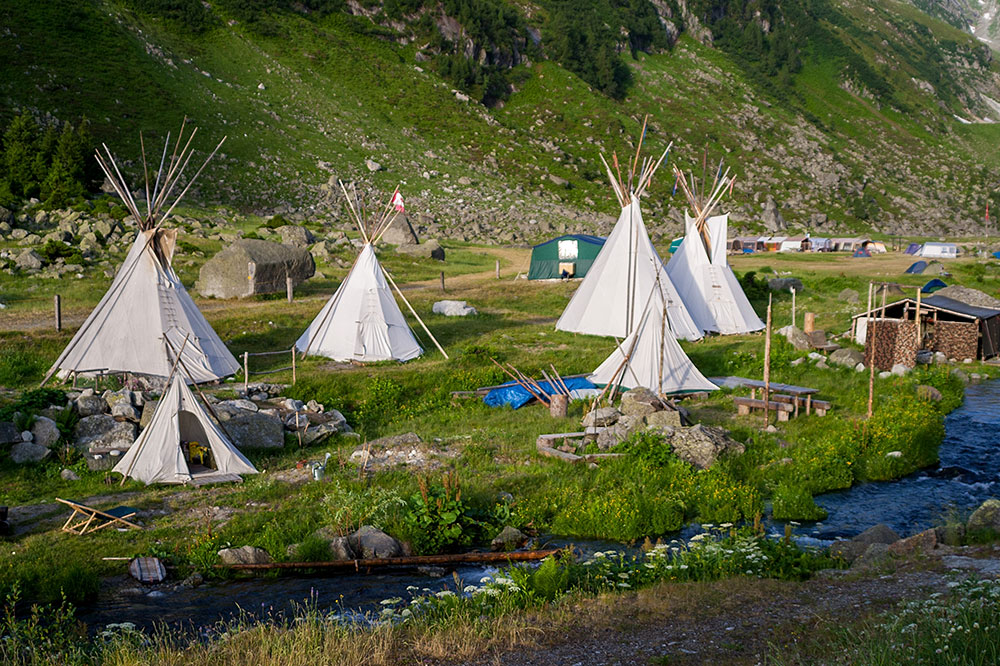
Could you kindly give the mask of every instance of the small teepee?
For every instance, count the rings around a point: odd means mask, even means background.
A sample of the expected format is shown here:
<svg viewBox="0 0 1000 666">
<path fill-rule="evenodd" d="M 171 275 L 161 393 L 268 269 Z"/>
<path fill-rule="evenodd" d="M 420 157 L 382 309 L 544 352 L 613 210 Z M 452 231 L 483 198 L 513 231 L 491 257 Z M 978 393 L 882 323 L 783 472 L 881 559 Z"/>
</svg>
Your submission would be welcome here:
<svg viewBox="0 0 1000 666">
<path fill-rule="evenodd" d="M 613 385 L 626 388 L 646 387 L 661 395 L 667 395 L 716 390 L 716 386 L 701 373 L 681 348 L 669 325 L 669 316 L 659 288 L 654 285 L 637 327 L 588 378 L 596 384 Z"/>
<path fill-rule="evenodd" d="M 122 474 L 123 478 L 133 478 L 147 483 L 172 483 L 201 485 L 218 482 L 239 481 L 242 475 L 259 473 L 211 419 L 188 386 L 186 381 L 194 381 L 183 367 L 184 347 L 190 340 L 186 339 L 179 345 L 180 355 L 169 375 L 165 392 L 159 401 L 151 420 L 112 471 Z M 170 350 L 178 348 L 168 344 Z"/>
<path fill-rule="evenodd" d="M 374 246 L 403 209 L 403 201 L 398 189 L 378 217 L 366 222 L 359 211 L 363 210 L 355 189 L 353 201 L 342 183 L 340 183 L 365 244 L 345 279 L 297 341 L 296 348 L 304 355 L 319 355 L 341 361 L 373 362 L 388 360 L 406 361 L 420 356 L 423 352 L 394 298 L 390 284 L 444 356 L 448 357 L 377 259 Z"/>
<path fill-rule="evenodd" d="M 122 372 L 163 377 L 170 374 L 171 363 L 164 351 L 167 340 L 177 347 L 187 337 L 184 355 L 190 381 L 198 382 L 212 381 L 238 372 L 239 364 L 195 305 L 171 265 L 176 245 L 177 230 L 162 228 L 175 207 L 222 144 L 218 145 L 179 194 L 174 195 L 191 157 L 190 146 L 197 129 L 185 138 L 184 124 L 168 161 L 170 138 L 168 133 L 155 183 L 150 182 L 143 144 L 143 164 L 146 175 L 146 204 L 143 212 L 133 197 L 107 147 L 97 153 L 97 159 L 105 174 L 138 226 L 137 237 L 109 289 L 50 369 L 43 384 L 57 371 L 62 379 L 71 374 L 116 373 Z"/>
<path fill-rule="evenodd" d="M 675 166 L 676 183 L 682 188 L 695 215 L 694 219 L 685 210 L 685 236 L 680 246 L 668 262 L 666 270 L 699 330 L 727 335 L 747 333 L 764 329 L 764 325 L 753 309 L 728 263 L 727 248 L 728 214 L 712 216 L 711 214 L 727 190 L 731 190 L 733 183 L 727 168 L 724 174 L 720 162 L 710 193 L 706 198 L 703 183 L 702 192 L 698 192 L 693 175 L 688 182 L 683 172 Z"/>
<path fill-rule="evenodd" d="M 597 257 L 556 324 L 558 330 L 604 336 L 625 337 L 635 330 L 641 318 L 646 297 L 654 286 L 660 290 L 670 326 L 677 337 L 689 340 L 702 338 L 702 332 L 695 324 L 665 270 L 663 263 L 649 237 L 640 208 L 640 201 L 657 169 L 669 152 L 670 145 L 658 159 L 644 158 L 640 170 L 639 159 L 642 142 L 641 138 L 626 179 L 622 178 L 617 156 L 613 154 L 615 173 L 601 155 L 609 180 L 621 206 L 621 213 L 615 226 Z"/>
</svg>

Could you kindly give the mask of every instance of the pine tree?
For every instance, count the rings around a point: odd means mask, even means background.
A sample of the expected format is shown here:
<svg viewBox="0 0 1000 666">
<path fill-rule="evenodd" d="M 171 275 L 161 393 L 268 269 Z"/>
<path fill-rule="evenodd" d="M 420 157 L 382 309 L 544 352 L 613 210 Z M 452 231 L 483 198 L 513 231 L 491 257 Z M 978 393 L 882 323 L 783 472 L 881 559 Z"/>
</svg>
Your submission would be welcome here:
<svg viewBox="0 0 1000 666">
<path fill-rule="evenodd" d="M 84 183 L 86 176 L 86 148 L 81 142 L 81 137 L 71 124 L 66 123 L 59 137 L 48 173 L 41 187 L 41 194 L 48 205 L 55 206 L 64 206 L 74 197 L 85 196 L 86 190 Z"/>
<path fill-rule="evenodd" d="M 34 174 L 34 160 L 38 146 L 38 126 L 30 115 L 24 113 L 14 118 L 4 135 L 2 163 L 6 188 L 15 198 L 28 198 L 38 195 L 39 183 Z"/>
</svg>

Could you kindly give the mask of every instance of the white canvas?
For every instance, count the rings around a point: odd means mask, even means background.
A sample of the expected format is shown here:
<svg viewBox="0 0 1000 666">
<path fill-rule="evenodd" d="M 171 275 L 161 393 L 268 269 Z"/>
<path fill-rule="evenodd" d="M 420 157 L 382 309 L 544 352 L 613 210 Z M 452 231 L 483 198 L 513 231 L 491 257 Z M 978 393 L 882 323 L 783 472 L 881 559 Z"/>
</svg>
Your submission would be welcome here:
<svg viewBox="0 0 1000 666">
<path fill-rule="evenodd" d="M 659 284 L 671 328 L 679 339 L 696 340 L 702 338 L 702 331 L 696 326 L 664 268 L 663 263 L 649 238 L 636 197 L 623 208 L 617 223 L 594 262 L 556 324 L 558 330 L 604 336 L 623 337 L 636 328 L 651 290 Z"/>
<path fill-rule="evenodd" d="M 621 343 L 611 354 L 588 378 L 596 384 L 609 384 L 621 376 L 621 386 L 629 389 L 642 386 L 664 395 L 679 393 L 717 390 L 716 386 L 703 376 L 679 345 L 663 314 L 662 301 L 656 304 L 653 300 L 640 322 L 639 328 Z M 626 354 L 629 359 L 622 372 L 617 372 L 621 367 Z"/>
<path fill-rule="evenodd" d="M 217 472 L 231 474 L 254 474 L 258 471 L 235 447 L 208 416 L 178 372 L 158 404 L 152 419 L 135 442 L 122 457 L 112 471 L 147 483 L 187 483 L 193 478 L 181 447 L 181 441 L 197 441 L 199 445 L 209 448 Z"/>
<path fill-rule="evenodd" d="M 175 349 L 180 349 L 185 339 L 183 361 L 192 380 L 199 383 L 217 380 L 238 372 L 239 364 L 198 309 L 171 266 L 176 230 L 151 230 L 140 232 L 111 286 L 55 363 L 61 378 L 72 372 L 130 373 L 168 377 L 172 364 L 164 339 L 168 339 Z"/>
<path fill-rule="evenodd" d="M 323 356 L 342 361 L 371 362 L 389 360 L 405 361 L 419 356 L 423 353 L 395 300 L 371 244 L 366 244 L 348 275 L 314 320 L 296 342 L 296 348 L 305 354 Z"/>
<path fill-rule="evenodd" d="M 728 214 L 706 218 L 706 223 L 712 250 L 710 255 L 693 219 L 685 211 L 685 223 L 686 233 L 681 245 L 668 262 L 666 270 L 697 327 L 703 331 L 724 334 L 739 334 L 762 330 L 765 326 L 753 309 L 728 263 L 726 251 L 726 238 L 728 223 Z"/>
</svg>

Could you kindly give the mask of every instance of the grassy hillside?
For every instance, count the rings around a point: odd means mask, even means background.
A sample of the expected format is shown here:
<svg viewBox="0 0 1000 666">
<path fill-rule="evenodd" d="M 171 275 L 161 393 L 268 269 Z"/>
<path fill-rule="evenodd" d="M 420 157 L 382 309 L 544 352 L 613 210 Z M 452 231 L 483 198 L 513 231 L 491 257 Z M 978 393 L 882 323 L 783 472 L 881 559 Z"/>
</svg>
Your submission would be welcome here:
<svg viewBox="0 0 1000 666">
<path fill-rule="evenodd" d="M 699 165 L 706 146 L 713 162 L 723 156 L 739 175 L 732 202 L 735 222 L 759 230 L 762 204 L 772 196 L 792 226 L 903 232 L 973 232 L 1000 171 L 989 149 L 999 131 L 991 125 L 961 123 L 989 113 L 983 95 L 996 94 L 996 69 L 987 50 L 961 32 L 902 3 L 804 3 L 802 16 L 785 15 L 800 48 L 796 71 L 772 78 L 731 42 L 713 49 L 683 33 L 671 49 L 625 50 L 632 80 L 622 100 L 602 94 L 546 54 L 545 18 L 557 5 L 520 6 L 526 26 L 541 26 L 542 43 L 504 74 L 514 87 L 507 100 L 491 108 L 468 99 L 440 74 L 440 61 L 418 59 L 428 46 L 406 21 L 392 19 L 390 2 L 370 16 L 352 16 L 334 3 L 305 2 L 298 11 L 267 11 L 265 28 L 233 9 L 253 4 L 225 1 L 184 22 L 162 7 L 188 7 L 184 2 L 9 0 L 0 9 L 0 121 L 5 123 L 20 109 L 65 122 L 88 116 L 96 136 L 128 159 L 137 175 L 138 129 L 154 144 L 188 116 L 201 128 L 198 143 L 206 151 L 221 135 L 229 136 L 220 159 L 210 167 L 199 196 L 204 204 L 261 212 L 297 210 L 309 217 L 340 214 L 335 177 L 389 190 L 401 181 L 412 211 L 425 211 L 453 236 L 511 241 L 536 238 L 561 228 L 605 230 L 616 207 L 596 162 L 599 151 L 627 152 L 646 112 L 654 119 L 645 144 L 654 152 L 675 141 L 672 159 L 687 167 Z M 668 235 L 678 227 L 681 199 L 669 200 L 673 178 L 663 171 L 650 196 L 651 226 Z M 383 167 L 375 173 L 364 167 L 369 158 Z M 440 14 L 463 3 L 442 3 Z"/>
</svg>

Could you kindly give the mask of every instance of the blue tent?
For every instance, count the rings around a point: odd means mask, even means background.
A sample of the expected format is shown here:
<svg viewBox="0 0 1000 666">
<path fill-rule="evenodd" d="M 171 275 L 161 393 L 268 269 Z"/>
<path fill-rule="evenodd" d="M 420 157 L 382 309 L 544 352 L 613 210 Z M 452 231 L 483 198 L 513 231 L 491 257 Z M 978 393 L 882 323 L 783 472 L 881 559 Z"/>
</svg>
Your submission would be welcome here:
<svg viewBox="0 0 1000 666">
<path fill-rule="evenodd" d="M 867 247 L 859 247 L 852 255 L 853 258 L 870 258 L 871 254 Z"/>
<path fill-rule="evenodd" d="M 930 294 L 935 292 L 947 286 L 945 282 L 937 278 L 934 278 L 925 284 L 921 289 L 921 293 Z"/>
<path fill-rule="evenodd" d="M 929 262 L 923 261 L 918 261 L 913 263 L 910 267 L 906 269 L 905 273 L 910 274 L 922 274 L 927 267 Z"/>
<path fill-rule="evenodd" d="M 904 254 L 915 255 L 919 254 L 921 248 L 921 244 L 915 243 L 911 243 L 904 252 Z"/>
</svg>

